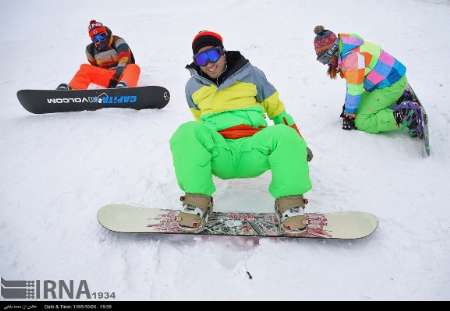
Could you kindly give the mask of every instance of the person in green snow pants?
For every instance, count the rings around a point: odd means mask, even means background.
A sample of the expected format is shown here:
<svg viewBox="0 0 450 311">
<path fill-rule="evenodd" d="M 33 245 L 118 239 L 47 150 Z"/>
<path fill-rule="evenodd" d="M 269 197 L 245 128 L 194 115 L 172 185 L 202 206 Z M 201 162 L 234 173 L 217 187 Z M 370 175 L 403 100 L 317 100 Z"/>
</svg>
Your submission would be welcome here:
<svg viewBox="0 0 450 311">
<path fill-rule="evenodd" d="M 257 177 L 270 169 L 272 173 L 272 179 L 269 190 L 274 198 L 303 194 L 311 189 L 311 184 L 307 162 L 307 151 L 305 142 L 294 129 L 282 124 L 268 127 L 249 137 L 236 140 L 227 140 L 217 132 L 199 122 L 191 121 L 180 126 L 172 137 L 170 141 L 174 165 L 178 183 L 183 191 L 187 193 L 196 193 L 211 196 L 216 190 L 213 181 L 213 175 L 223 179 L 246 178 Z"/>
<path fill-rule="evenodd" d="M 399 81 L 395 82 L 392 86 L 381 89 L 377 89 L 371 92 L 363 92 L 361 96 L 361 103 L 355 115 L 355 127 L 359 130 L 374 134 L 399 130 L 399 125 L 396 120 L 394 115 L 394 111 L 391 107 L 404 93 L 407 83 L 407 79 L 405 75 Z"/>
<path fill-rule="evenodd" d="M 195 120 L 181 125 L 172 136 L 170 143 L 176 176 L 179 186 L 185 194 L 182 198 L 183 208 L 177 218 L 181 229 L 190 232 L 199 232 L 203 230 L 213 206 L 212 196 L 216 190 L 213 181 L 213 175 L 223 179 L 246 178 L 253 178 L 271 169 L 272 179 L 269 190 L 275 200 L 275 211 L 280 221 L 280 229 L 291 234 L 301 234 L 306 228 L 304 212 L 306 201 L 302 195 L 311 189 L 307 158 L 311 159 L 312 155 L 292 117 L 287 113 L 277 91 L 261 70 L 254 66 L 238 51 L 225 51 L 221 35 L 211 31 L 201 31 L 194 38 L 192 44 L 193 62 L 185 67 L 192 74 L 186 85 L 186 100 Z M 267 126 L 266 115 L 273 121 L 274 126 Z"/>
<path fill-rule="evenodd" d="M 343 129 L 347 130 L 356 129 L 374 134 L 399 130 L 407 127 L 412 137 L 419 130 L 420 120 L 420 103 L 405 100 L 408 83 L 406 76 L 406 67 L 399 61 L 377 45 L 362 39 L 359 35 L 342 33 L 337 35 L 321 26 L 316 26 L 314 30 L 316 36 L 314 40 L 314 46 L 317 56 L 317 60 L 321 63 L 328 66 L 328 75 L 334 80 L 338 74 L 347 82 L 347 91 L 341 117 L 343 121 Z"/>
</svg>

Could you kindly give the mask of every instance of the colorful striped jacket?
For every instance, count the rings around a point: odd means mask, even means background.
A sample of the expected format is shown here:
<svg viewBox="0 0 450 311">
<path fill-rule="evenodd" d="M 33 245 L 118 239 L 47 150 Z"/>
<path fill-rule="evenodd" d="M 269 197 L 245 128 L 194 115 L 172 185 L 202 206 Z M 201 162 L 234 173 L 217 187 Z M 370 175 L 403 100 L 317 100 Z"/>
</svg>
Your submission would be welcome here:
<svg viewBox="0 0 450 311">
<path fill-rule="evenodd" d="M 112 35 L 110 30 L 107 27 L 109 42 L 110 49 L 103 51 L 97 51 L 93 43 L 89 44 L 86 48 L 86 55 L 88 60 L 91 65 L 99 67 L 108 69 L 113 68 L 117 68 L 117 70 L 122 71 L 127 64 L 134 64 L 135 62 L 134 57 L 128 45 L 124 39 L 116 35 Z"/>
<path fill-rule="evenodd" d="M 238 52 L 226 51 L 227 70 L 216 82 L 205 76 L 195 64 L 191 64 L 185 67 L 191 72 L 191 77 L 187 83 L 185 91 L 188 105 L 196 120 L 199 120 L 211 128 L 219 132 L 227 138 L 222 132 L 230 129 L 240 130 L 248 127 L 259 129 L 267 126 L 266 115 L 276 124 L 285 124 L 293 127 L 294 122 L 291 116 L 285 112 L 284 106 L 279 97 L 279 93 L 269 81 L 261 70 L 254 66 Z"/>
<path fill-rule="evenodd" d="M 376 89 L 381 89 L 390 86 L 402 78 L 406 72 L 406 67 L 392 56 L 375 44 L 365 41 L 358 34 L 339 34 L 339 63 L 338 67 L 342 77 L 347 81 L 347 90 L 344 111 L 348 113 L 356 113 L 361 101 L 361 95 L 365 92 L 370 92 Z"/>
</svg>

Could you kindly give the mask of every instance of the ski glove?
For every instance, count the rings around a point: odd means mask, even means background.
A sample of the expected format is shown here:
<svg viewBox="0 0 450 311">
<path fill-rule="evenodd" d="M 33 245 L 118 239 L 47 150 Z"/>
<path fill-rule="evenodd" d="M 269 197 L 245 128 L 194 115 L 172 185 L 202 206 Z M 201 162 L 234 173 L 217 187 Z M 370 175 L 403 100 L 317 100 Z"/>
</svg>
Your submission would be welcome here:
<svg viewBox="0 0 450 311">
<path fill-rule="evenodd" d="M 119 81 L 113 78 L 112 78 L 109 83 L 108 86 L 108 88 L 115 88 L 117 84 Z"/>
<path fill-rule="evenodd" d="M 124 66 L 118 66 L 116 69 L 114 74 L 109 83 L 108 88 L 115 88 L 118 82 L 119 82 L 125 68 Z"/>
<path fill-rule="evenodd" d="M 342 119 L 342 129 L 347 130 L 351 130 L 356 129 L 355 124 L 355 115 L 351 114 L 345 114 L 341 117 Z"/>
<path fill-rule="evenodd" d="M 307 161 L 310 162 L 313 158 L 313 154 L 310 148 L 308 146 L 307 149 Z"/>
<path fill-rule="evenodd" d="M 342 118 L 342 129 L 347 130 L 351 130 L 356 129 L 355 124 L 355 114 L 351 113 L 346 113 L 345 110 L 345 106 L 344 104 L 343 108 L 340 118 Z"/>
</svg>

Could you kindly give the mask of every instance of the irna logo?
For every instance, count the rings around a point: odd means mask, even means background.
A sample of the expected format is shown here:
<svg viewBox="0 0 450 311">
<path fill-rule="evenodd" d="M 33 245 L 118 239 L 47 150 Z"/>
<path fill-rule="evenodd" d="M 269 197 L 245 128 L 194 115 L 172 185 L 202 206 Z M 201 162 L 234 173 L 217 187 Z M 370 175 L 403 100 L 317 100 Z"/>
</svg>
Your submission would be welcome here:
<svg viewBox="0 0 450 311">
<path fill-rule="evenodd" d="M 104 299 L 115 298 L 115 292 L 91 292 L 86 280 L 75 281 L 71 280 L 67 281 L 63 280 L 6 280 L 1 277 L 1 296 L 5 299 L 61 299 Z"/>
</svg>

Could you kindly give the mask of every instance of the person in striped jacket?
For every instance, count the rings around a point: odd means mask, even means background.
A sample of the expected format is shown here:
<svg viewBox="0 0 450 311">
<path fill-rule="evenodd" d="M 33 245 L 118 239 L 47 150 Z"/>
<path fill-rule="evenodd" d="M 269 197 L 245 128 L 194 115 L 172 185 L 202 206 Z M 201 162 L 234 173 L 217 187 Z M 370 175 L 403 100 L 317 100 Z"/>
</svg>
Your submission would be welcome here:
<svg viewBox="0 0 450 311">
<path fill-rule="evenodd" d="M 194 232 L 202 231 L 213 206 L 212 196 L 215 191 L 213 175 L 222 179 L 253 178 L 271 169 L 272 179 L 269 190 L 275 200 L 275 211 L 279 217 L 282 230 L 291 234 L 300 234 L 305 231 L 306 225 L 303 211 L 306 203 L 303 194 L 312 188 L 307 161 L 313 158 L 291 115 L 287 113 L 276 89 L 267 79 L 263 71 L 253 65 L 238 51 L 225 51 L 221 34 L 210 31 L 201 31 L 194 38 L 192 44 L 193 62 L 186 66 L 191 76 L 186 85 L 186 100 L 195 120 L 182 124 L 172 136 L 170 142 L 176 176 L 179 186 L 185 194 L 182 198 L 183 208 L 178 217 L 179 226 L 185 231 Z M 274 126 L 268 126 L 266 116 L 273 121 Z"/>
<path fill-rule="evenodd" d="M 356 34 L 341 33 L 337 35 L 321 26 L 316 26 L 314 30 L 315 35 L 314 46 L 317 56 L 317 60 L 321 63 L 328 66 L 328 74 L 333 80 L 339 74 L 341 78 L 345 79 L 347 84 L 347 91 L 341 117 L 343 121 L 343 129 L 347 130 L 356 129 L 370 133 L 378 133 L 394 131 L 407 127 L 412 137 L 419 131 L 420 118 L 419 103 L 402 101 L 408 85 L 406 74 L 406 67 L 398 60 L 377 45 L 367 41 Z"/>
<path fill-rule="evenodd" d="M 87 89 L 91 83 L 107 88 L 126 87 L 135 87 L 138 83 L 140 72 L 139 66 L 135 64 L 133 53 L 125 40 L 117 35 L 113 35 L 111 30 L 96 20 L 91 20 L 88 27 L 89 35 L 92 41 L 86 48 L 86 54 L 89 64 L 82 64 L 72 80 L 67 84 L 63 83 L 58 86 L 56 90 L 78 90 Z"/>
</svg>

